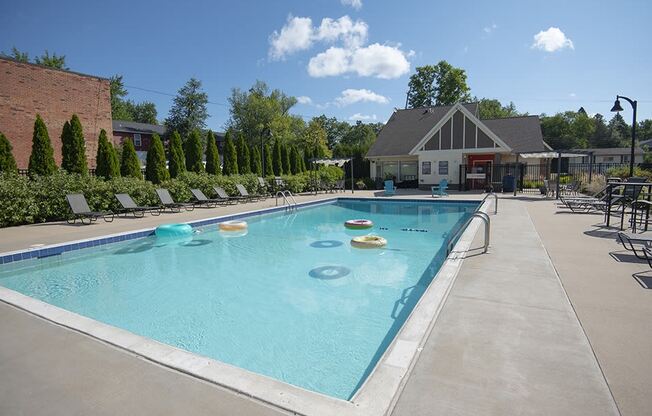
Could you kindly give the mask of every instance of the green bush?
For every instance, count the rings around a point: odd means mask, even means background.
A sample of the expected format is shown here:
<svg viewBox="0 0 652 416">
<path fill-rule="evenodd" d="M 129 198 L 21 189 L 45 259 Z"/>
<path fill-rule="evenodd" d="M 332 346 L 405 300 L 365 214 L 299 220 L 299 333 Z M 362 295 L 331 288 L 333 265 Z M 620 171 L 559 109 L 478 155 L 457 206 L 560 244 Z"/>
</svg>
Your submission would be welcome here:
<svg viewBox="0 0 652 416">
<path fill-rule="evenodd" d="M 243 136 L 241 135 L 238 140 L 237 147 L 237 154 L 238 174 L 246 174 L 251 173 L 250 160 L 250 152 L 249 147 Z"/>
<path fill-rule="evenodd" d="M 258 176 L 262 176 L 263 175 L 262 168 L 262 161 L 260 152 L 257 146 L 253 146 L 252 148 L 251 157 L 251 167 L 252 173 Z"/>
<path fill-rule="evenodd" d="M 185 146 L 186 168 L 189 171 L 198 173 L 204 171 L 203 158 L 203 147 L 199 130 L 194 129 L 186 140 Z"/>
<path fill-rule="evenodd" d="M 185 159 L 185 155 L 183 150 L 181 138 L 179 133 L 175 130 L 170 137 L 168 158 L 169 162 L 169 171 L 171 178 L 176 178 L 180 174 L 186 171 Z"/>
<path fill-rule="evenodd" d="M 129 177 L 138 179 L 142 179 L 142 175 L 140 163 L 139 159 L 135 150 L 134 144 L 130 138 L 124 141 L 122 148 L 121 161 L 120 171 L 122 177 Z"/>
<path fill-rule="evenodd" d="M 120 176 L 120 168 L 116 152 L 112 144 L 108 141 L 106 131 L 101 129 L 99 137 L 97 154 L 96 157 L 96 165 L 95 176 L 107 179 L 115 178 Z"/>
<path fill-rule="evenodd" d="M 66 122 L 63 128 L 61 137 L 62 145 L 62 168 L 71 173 L 78 173 L 84 175 L 88 174 L 87 160 L 85 150 L 85 142 L 81 123 L 77 115 L 73 113 L 70 123 Z"/>
<path fill-rule="evenodd" d="M 630 177 L 629 172 L 629 166 L 623 166 L 619 167 L 615 167 L 607 170 L 606 177 L 618 177 L 624 179 Z M 652 181 L 652 171 L 648 170 L 635 166 L 634 169 L 634 177 L 641 177 L 646 178 L 647 183 L 648 182 Z"/>
<path fill-rule="evenodd" d="M 34 126 L 32 148 L 28 167 L 29 175 L 33 177 L 36 176 L 44 176 L 53 174 L 57 169 L 54 157 L 54 153 L 47 129 L 45 124 L 41 117 L 37 114 Z"/>
<path fill-rule="evenodd" d="M 9 141 L 4 134 L 0 133 L 0 173 L 17 173 L 17 167 L 15 159 L 12 153 L 12 147 Z"/>
<path fill-rule="evenodd" d="M 272 156 L 272 149 L 271 147 L 267 142 L 264 147 L 264 161 L 265 159 L 264 168 L 264 172 L 263 172 L 265 177 L 273 177 L 274 175 L 273 163 Z"/>
<path fill-rule="evenodd" d="M 147 153 L 145 177 L 149 181 L 155 184 L 168 180 L 170 176 L 166 166 L 165 151 L 161 140 L 158 134 L 153 134 L 149 149 Z"/>
<path fill-rule="evenodd" d="M 284 174 L 283 166 L 282 149 L 279 139 L 276 139 L 274 145 L 272 159 L 273 157 L 273 172 L 275 176 L 280 176 Z"/>
<path fill-rule="evenodd" d="M 219 155 L 215 136 L 213 132 L 209 130 L 207 135 L 206 144 L 206 171 L 208 174 L 221 175 L 221 169 Z"/>
<path fill-rule="evenodd" d="M 238 174 L 238 168 L 237 151 L 235 146 L 231 138 L 231 133 L 227 131 L 225 138 L 223 153 L 223 175 L 234 175 Z"/>
<path fill-rule="evenodd" d="M 31 184 L 28 178 L 3 172 L 0 176 L 0 227 L 4 227 L 28 223 L 32 223 L 38 212 L 34 195 L 31 191 Z"/>
</svg>

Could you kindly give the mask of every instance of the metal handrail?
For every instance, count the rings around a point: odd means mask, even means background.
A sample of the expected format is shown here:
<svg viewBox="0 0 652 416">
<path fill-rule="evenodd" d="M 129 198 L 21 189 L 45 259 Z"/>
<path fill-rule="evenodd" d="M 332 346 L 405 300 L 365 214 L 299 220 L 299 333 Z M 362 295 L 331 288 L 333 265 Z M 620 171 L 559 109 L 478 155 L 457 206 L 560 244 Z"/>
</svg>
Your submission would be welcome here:
<svg viewBox="0 0 652 416">
<path fill-rule="evenodd" d="M 278 191 L 275 196 L 275 205 L 278 206 L 278 200 L 280 195 L 282 197 L 284 202 L 283 205 L 288 205 L 286 206 L 290 209 L 296 209 L 297 203 L 291 192 L 289 190 L 286 190 L 282 191 Z M 291 198 L 291 201 L 287 198 Z"/>
<path fill-rule="evenodd" d="M 473 213 L 471 217 L 469 217 L 462 227 L 458 229 L 456 233 L 448 240 L 447 247 L 447 257 L 451 253 L 453 244 L 454 244 L 459 236 L 466 230 L 467 226 L 471 223 L 474 218 L 478 218 L 482 219 L 485 225 L 484 242 L 484 248 L 483 253 L 487 253 L 490 240 L 490 219 L 489 215 L 482 211 L 478 211 Z"/>
<path fill-rule="evenodd" d="M 480 206 L 486 201 L 486 199 L 492 196 L 495 198 L 494 215 L 497 214 L 498 208 L 498 195 L 493 192 L 489 192 L 482 200 Z"/>
</svg>

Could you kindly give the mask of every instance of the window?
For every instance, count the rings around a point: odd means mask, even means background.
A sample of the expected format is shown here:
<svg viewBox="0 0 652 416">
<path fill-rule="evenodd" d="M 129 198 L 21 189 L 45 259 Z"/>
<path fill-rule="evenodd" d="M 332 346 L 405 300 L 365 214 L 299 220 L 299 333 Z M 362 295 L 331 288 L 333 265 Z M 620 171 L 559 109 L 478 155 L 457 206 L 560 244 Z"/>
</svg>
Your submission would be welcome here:
<svg viewBox="0 0 652 416">
<path fill-rule="evenodd" d="M 448 161 L 439 161 L 439 175 L 448 175 Z"/>
<path fill-rule="evenodd" d="M 400 180 L 402 181 L 417 180 L 418 161 L 400 161 Z"/>
<path fill-rule="evenodd" d="M 133 142 L 135 147 L 137 147 L 137 148 L 142 146 L 142 143 L 141 134 L 137 133 L 135 133 L 133 137 Z"/>
<path fill-rule="evenodd" d="M 395 180 L 398 176 L 398 162 L 383 162 L 382 167 L 383 176 L 381 176 L 385 179 L 391 179 Z"/>
<path fill-rule="evenodd" d="M 423 163 L 422 161 L 422 165 L 421 172 L 422 170 L 422 175 L 430 175 L 431 173 L 431 162 L 429 161 L 424 161 Z"/>
<path fill-rule="evenodd" d="M 606 162 L 612 162 L 614 161 L 614 157 L 612 156 L 607 156 L 602 159 Z"/>
</svg>

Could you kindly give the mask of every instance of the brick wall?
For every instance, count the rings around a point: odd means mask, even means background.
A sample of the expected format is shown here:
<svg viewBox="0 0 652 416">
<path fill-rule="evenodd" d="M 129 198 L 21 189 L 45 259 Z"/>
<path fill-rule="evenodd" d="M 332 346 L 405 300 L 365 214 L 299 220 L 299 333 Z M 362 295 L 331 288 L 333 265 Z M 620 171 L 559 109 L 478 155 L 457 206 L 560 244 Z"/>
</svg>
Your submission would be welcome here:
<svg viewBox="0 0 652 416">
<path fill-rule="evenodd" d="M 64 122 L 70 119 L 73 113 L 78 115 L 82 123 L 86 144 L 86 149 L 89 167 L 94 167 L 100 129 L 105 129 L 109 138 L 113 136 L 110 101 L 110 85 L 107 79 L 47 68 L 36 65 L 18 62 L 8 59 L 0 58 L 0 131 L 6 135 L 13 147 L 13 152 L 19 168 L 27 168 L 30 155 L 34 121 L 37 113 L 44 119 L 53 146 L 57 165 L 61 164 L 61 142 L 60 138 Z"/>
<path fill-rule="evenodd" d="M 113 132 L 113 145 L 121 146 L 126 139 L 132 139 L 132 142 L 134 137 L 134 133 L 128 132 Z M 152 135 L 150 134 L 141 133 L 141 146 L 136 146 L 134 142 L 136 151 L 148 151 L 149 149 L 152 138 Z"/>
</svg>

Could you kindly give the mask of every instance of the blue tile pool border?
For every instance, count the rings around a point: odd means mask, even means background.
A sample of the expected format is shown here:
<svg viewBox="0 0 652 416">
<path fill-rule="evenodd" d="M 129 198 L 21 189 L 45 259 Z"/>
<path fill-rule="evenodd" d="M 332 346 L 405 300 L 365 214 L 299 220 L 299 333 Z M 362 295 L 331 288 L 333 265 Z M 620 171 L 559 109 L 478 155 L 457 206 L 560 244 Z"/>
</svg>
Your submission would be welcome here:
<svg viewBox="0 0 652 416">
<path fill-rule="evenodd" d="M 45 258 L 59 255 L 66 252 L 80 250 L 86 248 L 99 246 L 147 237 L 155 233 L 155 228 L 142 229 L 144 230 L 131 231 L 86 239 L 31 248 L 8 252 L 0 253 L 0 265 L 37 258 Z M 392 199 L 365 197 L 335 197 L 326 199 L 305 202 L 297 204 L 297 209 L 336 203 L 340 201 L 371 201 L 387 203 L 416 203 L 443 204 L 480 204 L 480 200 L 451 200 L 405 199 Z M 260 215 L 273 213 L 287 210 L 287 205 L 280 206 L 233 214 L 186 222 L 194 228 L 202 227 L 226 221 L 241 219 Z"/>
</svg>

